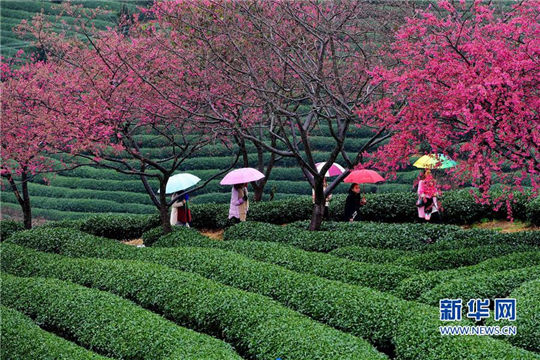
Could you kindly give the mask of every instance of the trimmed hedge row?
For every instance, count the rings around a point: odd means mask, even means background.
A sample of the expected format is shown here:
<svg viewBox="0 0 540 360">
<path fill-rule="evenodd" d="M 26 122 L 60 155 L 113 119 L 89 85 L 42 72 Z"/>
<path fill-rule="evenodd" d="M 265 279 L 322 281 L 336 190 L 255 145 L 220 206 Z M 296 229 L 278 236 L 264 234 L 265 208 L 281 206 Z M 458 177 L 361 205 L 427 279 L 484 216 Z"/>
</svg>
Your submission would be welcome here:
<svg viewBox="0 0 540 360">
<path fill-rule="evenodd" d="M 21 223 L 16 221 L 10 220 L 0 220 L 0 241 L 3 241 L 9 238 L 15 232 L 24 230 L 24 225 Z"/>
<path fill-rule="evenodd" d="M 381 359 L 386 358 L 365 341 L 320 324 L 281 305 L 263 296 L 246 292 L 220 284 L 196 274 L 178 271 L 159 265 L 137 261 L 89 259 L 78 259 L 40 252 L 8 243 L 3 249 L 3 269 L 20 275 L 53 277 L 113 292 L 123 297 L 131 299 L 140 305 L 158 312 L 181 325 L 185 325 L 198 331 L 214 334 L 235 345 L 238 350 L 248 358 L 259 359 L 275 359 L 279 357 L 290 359 Z"/>
<path fill-rule="evenodd" d="M 216 339 L 178 326 L 147 310 L 141 308 L 129 301 L 112 294 L 54 279 L 34 278 L 22 278 L 2 273 L 2 302 L 8 306 L 22 312 L 47 328 L 53 328 L 85 347 L 104 355 L 118 358 L 147 359 L 240 359 L 228 345 Z"/>
<path fill-rule="evenodd" d="M 39 13 L 43 8 L 46 14 L 59 14 L 61 10 L 56 4 L 44 2 L 45 3 L 23 2 L 18 1 L 2 1 L 3 8 L 4 7 L 15 10 L 21 10 L 34 13 Z M 99 1 L 89 1 L 85 0 L 83 1 L 73 1 L 73 3 L 84 3 L 86 7 L 90 8 L 99 6 L 116 10 L 120 12 L 121 6 L 118 1 L 109 1 L 105 2 Z M 110 14 L 101 14 L 96 17 L 108 22 L 111 22 Z M 132 4 L 125 4 L 133 10 Z"/>
<path fill-rule="evenodd" d="M 481 245 L 495 245 L 490 251 L 495 254 L 499 251 L 510 251 L 513 247 L 517 249 L 531 247 L 540 247 L 540 231 L 529 231 L 514 233 L 500 233 L 490 230 L 477 231 L 473 230 L 463 230 L 456 226 L 450 225 L 405 223 L 401 224 L 365 222 L 350 223 L 346 222 L 337 223 L 333 222 L 323 223 L 322 231 L 314 232 L 301 229 L 306 222 L 300 222 L 285 226 L 279 226 L 267 223 L 247 221 L 227 228 L 224 235 L 224 240 L 242 240 L 263 241 L 284 243 L 310 251 L 328 252 L 338 248 L 354 246 L 367 247 L 379 249 L 390 249 L 429 252 L 435 252 L 443 250 L 453 250 L 467 247 L 477 247 Z M 437 259 L 437 254 L 414 255 L 420 258 L 414 266 L 435 267 L 444 268 L 444 259 L 440 259 L 438 264 L 424 264 L 421 257 Z M 475 255 L 479 260 L 483 256 L 490 256 L 485 253 L 470 254 L 468 260 L 471 264 Z M 460 260 L 456 252 L 455 264 L 459 264 Z M 341 257 L 346 256 L 346 250 L 341 250 Z M 467 258 L 462 259 L 463 264 L 467 265 Z M 499 245 L 507 248 L 498 248 Z M 466 253 L 466 249 L 461 252 Z"/>
<path fill-rule="evenodd" d="M 224 205 L 230 201 L 230 193 L 218 192 L 209 193 L 193 195 L 190 199 L 192 205 L 193 204 L 219 204 Z M 289 199 L 287 198 L 297 197 L 297 195 L 295 194 L 275 193 L 272 200 L 270 200 L 270 192 L 272 188 L 271 186 L 264 191 L 268 191 L 263 194 L 262 202 L 265 202 L 278 200 Z M 254 204 L 253 200 L 250 204 L 250 208 Z"/>
<path fill-rule="evenodd" d="M 477 264 L 485 260 L 516 252 L 534 251 L 535 250 L 540 251 L 540 248 L 524 245 L 494 244 L 490 245 L 456 250 L 435 251 L 409 256 L 403 256 L 396 260 L 393 264 L 400 265 L 427 271 L 438 270 L 442 270 Z"/>
<path fill-rule="evenodd" d="M 366 194 L 367 204 L 360 209 L 359 217 L 364 221 L 391 222 L 418 222 L 418 218 L 415 204 L 416 200 L 416 194 L 407 192 L 390 193 Z M 261 221 L 278 224 L 286 224 L 298 221 L 310 219 L 312 211 L 312 204 L 311 197 L 298 196 L 293 198 L 275 201 L 250 204 L 250 211 L 247 218 L 252 221 Z M 484 218 L 494 218 L 506 216 L 505 214 L 494 212 L 490 206 L 476 204 L 468 190 L 447 191 L 443 200 L 446 211 L 442 220 L 446 223 L 462 224 L 474 222 Z M 201 220 L 197 220 L 194 215 L 194 220 L 200 222 L 201 227 L 208 228 L 222 228 L 227 219 L 223 220 L 224 214 L 227 210 L 227 204 L 198 204 L 198 214 L 210 213 Z M 333 197 L 330 207 L 330 219 L 340 222 L 343 214 L 345 195 L 338 194 Z M 514 205 L 515 209 L 523 208 L 528 200 L 524 197 Z M 357 224 L 342 223 L 339 228 L 349 230 Z M 309 185 L 299 183 L 303 190 L 310 192 Z M 531 215 L 527 212 L 523 212 L 518 218 L 525 219 Z M 222 210 L 218 212 L 214 210 L 216 205 L 221 206 Z M 307 228 L 308 223 L 296 224 L 301 227 L 303 225 Z M 267 191 L 271 188 L 272 183 L 268 183 Z M 257 208 L 263 209 L 262 213 L 258 212 Z M 209 215 L 214 213 L 216 217 Z"/>
<path fill-rule="evenodd" d="M 472 229 L 468 230 L 461 230 L 450 233 L 428 248 L 435 251 L 446 250 L 454 250 L 489 245 L 505 244 L 515 246 L 522 246 L 527 245 L 540 247 L 540 231 L 523 231 L 511 233 L 503 233 L 496 231 L 484 229 Z"/>
<path fill-rule="evenodd" d="M 358 217 L 364 221 L 391 222 L 415 222 L 419 221 L 416 208 L 416 194 L 409 192 L 399 192 L 395 193 L 365 194 L 368 203 L 360 209 Z M 473 197 L 468 190 L 446 191 L 443 198 L 445 211 L 443 215 L 443 222 L 451 224 L 463 224 L 472 223 L 485 218 L 504 218 L 506 214 L 505 209 L 495 213 L 491 206 L 476 204 Z M 279 221 L 267 221 L 280 224 L 289 223 L 301 220 L 306 220 L 311 217 L 312 207 L 311 197 L 299 197 L 295 198 L 299 203 L 293 207 L 293 212 L 289 207 L 289 203 L 281 203 L 287 200 L 268 202 L 275 212 L 281 214 Z M 336 194 L 330 204 L 330 216 L 332 220 L 341 221 L 346 197 L 342 194 Z M 526 220 L 533 216 L 529 211 L 535 211 L 532 206 L 526 211 L 517 211 L 524 207 L 529 202 L 525 196 L 517 196 L 518 201 L 512 206 L 515 210 L 514 217 L 518 219 Z M 308 184 L 298 183 L 304 191 L 311 192 Z M 260 219 L 250 211 L 248 218 L 256 221 Z M 217 220 L 206 224 L 208 228 L 216 225 Z M 269 182 L 267 190 L 274 186 Z M 398 184 L 388 184 L 388 186 L 402 186 Z M 299 217 L 298 213 L 304 214 Z"/>
<path fill-rule="evenodd" d="M 84 221 L 80 227 L 81 231 L 94 235 L 114 239 L 122 240 L 133 239 L 141 237 L 144 232 L 160 225 L 160 220 L 158 215 L 123 215 L 103 214 L 89 217 Z"/>
<path fill-rule="evenodd" d="M 65 220 L 46 223 L 38 228 L 66 228 L 79 230 L 94 235 L 119 240 L 129 240 L 139 238 L 143 235 L 143 233 L 160 225 L 160 220 L 158 215 L 131 215 L 109 214 L 96 214 L 85 218 L 73 220 Z"/>
<path fill-rule="evenodd" d="M 38 196 L 32 196 L 31 200 L 33 204 L 41 209 L 51 209 L 63 211 L 80 212 L 88 211 L 89 212 L 114 212 L 119 213 L 146 214 L 151 213 L 156 211 L 156 207 L 152 205 L 121 203 L 115 201 L 95 199 L 75 199 L 53 198 Z M 16 202 L 15 195 L 12 193 L 3 194 L 3 201 L 14 203 Z"/>
<path fill-rule="evenodd" d="M 256 221 L 261 221 L 278 224 L 306 219 L 311 215 L 311 198 L 305 197 L 294 197 L 277 201 L 250 203 L 250 208 L 248 214 L 248 219 Z M 217 229 L 226 228 L 234 223 L 228 220 L 228 216 L 229 204 L 194 204 L 191 208 L 193 220 L 193 226 L 196 228 Z"/>
<path fill-rule="evenodd" d="M 525 283 L 511 293 L 509 297 L 516 299 L 518 313 L 515 321 L 508 321 L 506 320 L 494 322 L 492 318 L 487 319 L 486 324 L 491 325 L 507 326 L 510 325 L 516 326 L 518 330 L 516 336 L 510 336 L 506 338 L 509 342 L 517 346 L 533 351 L 540 352 L 540 277 L 538 279 Z"/>
<path fill-rule="evenodd" d="M 99 214 L 87 212 L 75 212 L 63 211 L 51 209 L 41 209 L 37 207 L 33 206 L 32 209 L 32 214 L 33 218 L 45 218 L 48 220 L 56 221 L 60 221 L 68 219 L 81 219 L 86 218 L 93 215 L 99 215 Z M 21 211 L 21 208 L 19 204 L 3 202 L 1 207 L 11 209 L 14 211 Z"/>
<path fill-rule="evenodd" d="M 97 360 L 106 358 L 80 347 L 73 343 L 53 334 L 43 330 L 30 319 L 21 313 L 12 309 L 0 305 L 0 317 L 2 325 L 2 330 L 0 336 L 2 346 L 0 346 L 0 358 L 5 359 L 17 360 L 30 359 L 35 360 L 58 359 L 93 359 Z"/>
<path fill-rule="evenodd" d="M 449 298 L 474 299 L 478 298 L 483 299 L 505 298 L 509 295 L 511 291 L 518 287 L 523 283 L 540 277 L 540 266 L 531 267 L 495 272 L 487 272 L 467 277 L 456 278 L 438 285 L 421 296 L 418 301 L 433 305 L 437 305 L 440 299 Z"/>
<path fill-rule="evenodd" d="M 355 285 L 364 286 L 384 291 L 392 290 L 402 280 L 411 276 L 414 270 L 408 267 L 402 266 L 362 263 L 339 258 L 326 254 L 309 252 L 285 245 L 275 243 L 247 241 L 216 241 L 205 237 L 192 230 L 200 236 L 191 236 L 185 232 L 174 232 L 163 237 L 154 244 L 155 247 L 168 247 L 189 246 L 212 247 L 235 252 L 256 260 L 275 264 L 294 271 L 316 275 L 328 279 L 341 281 Z"/>
<path fill-rule="evenodd" d="M 141 193 L 145 193 L 145 189 L 142 181 L 136 179 L 130 180 L 114 180 L 102 179 L 98 181 L 91 179 L 71 177 L 57 175 L 50 180 L 50 184 L 54 186 L 72 189 L 88 189 L 93 190 L 116 191 Z M 159 183 L 155 180 L 149 179 L 150 186 L 156 189 L 159 188 Z M 46 184 L 45 180 L 36 177 L 35 182 L 39 184 Z"/>
<path fill-rule="evenodd" d="M 36 196 L 53 198 L 74 199 L 92 199 L 113 201 L 119 203 L 124 203 L 148 205 L 152 205 L 150 198 L 146 193 L 140 193 L 121 191 L 114 191 L 82 189 L 71 189 L 34 183 L 29 183 L 29 190 L 31 197 Z"/>
<path fill-rule="evenodd" d="M 397 296 L 407 300 L 415 300 L 438 285 L 456 278 L 467 276 L 472 276 L 484 272 L 492 272 L 516 269 L 540 265 L 540 251 L 530 251 L 528 252 L 520 252 L 486 260 L 478 264 L 449 270 L 433 271 L 411 276 L 410 278 L 404 280 L 394 289 L 393 293 Z"/>
<path fill-rule="evenodd" d="M 522 359 L 539 359 L 538 355 L 511 346 L 503 342 L 481 337 L 443 337 L 437 332 L 440 324 L 437 308 L 401 300 L 391 295 L 374 290 L 294 272 L 275 265 L 255 261 L 240 255 L 218 249 L 192 248 L 151 248 L 137 249 L 106 239 L 87 239 L 73 230 L 59 229 L 52 233 L 40 233 L 37 229 L 13 235 L 9 241 L 43 250 L 55 251 L 72 256 L 136 259 L 148 261 L 187 271 L 194 272 L 232 286 L 269 296 L 290 307 L 334 327 L 364 338 L 382 350 L 393 354 L 400 359 Z"/>
<path fill-rule="evenodd" d="M 449 227 L 444 225 L 426 224 L 396 224 L 374 223 L 361 223 L 355 224 L 343 223 L 350 226 L 349 231 L 340 229 L 314 232 L 287 226 L 279 226 L 266 223 L 245 222 L 233 226 L 227 229 L 224 235 L 224 240 L 243 240 L 264 241 L 286 243 L 310 251 L 327 252 L 341 247 L 353 245 L 385 249 L 418 250 L 425 250 L 435 241 L 449 233 L 455 231 L 455 227 Z"/>
<path fill-rule="evenodd" d="M 370 247 L 354 246 L 345 246 L 347 247 L 338 248 L 329 252 L 332 255 L 355 261 L 371 263 L 379 263 L 384 264 L 393 262 L 400 257 L 408 255 L 412 252 L 409 251 L 393 249 L 379 249 Z"/>
<path fill-rule="evenodd" d="M 540 198 L 537 197 L 531 201 L 526 204 L 526 213 L 529 221 L 534 224 L 536 225 L 540 225 Z"/>
</svg>

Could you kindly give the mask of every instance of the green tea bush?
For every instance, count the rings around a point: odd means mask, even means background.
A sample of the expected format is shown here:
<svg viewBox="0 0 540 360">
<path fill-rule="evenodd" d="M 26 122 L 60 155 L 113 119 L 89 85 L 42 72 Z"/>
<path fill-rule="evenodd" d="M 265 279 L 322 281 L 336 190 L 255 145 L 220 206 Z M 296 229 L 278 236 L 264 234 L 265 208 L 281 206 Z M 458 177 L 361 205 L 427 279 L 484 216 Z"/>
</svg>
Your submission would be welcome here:
<svg viewBox="0 0 540 360">
<path fill-rule="evenodd" d="M 153 205 L 147 193 L 130 192 L 122 191 L 109 191 L 85 189 L 72 189 L 34 183 L 29 183 L 29 192 L 32 197 L 37 196 L 42 197 L 72 199 L 92 199 L 113 201 L 119 203 L 123 203 L 147 205 Z"/>
<path fill-rule="evenodd" d="M 539 199 L 538 197 L 533 200 L 529 202 L 526 204 L 526 208 L 527 220 L 536 225 L 540 225 L 540 197 Z"/>
<path fill-rule="evenodd" d="M 172 229 L 174 234 L 174 238 L 182 239 L 184 241 L 191 243 L 195 243 L 198 241 L 204 241 L 208 239 L 208 238 L 200 234 L 197 230 L 190 228 L 182 226 L 173 226 Z M 161 237 L 165 235 L 163 228 L 160 226 L 155 228 L 154 228 L 147 231 L 142 234 L 142 239 L 145 246 L 151 246 L 155 244 Z"/>
<path fill-rule="evenodd" d="M 92 359 L 97 360 L 106 358 L 80 347 L 73 343 L 53 334 L 43 330 L 24 315 L 19 312 L 4 306 L 0 306 L 0 316 L 2 323 L 2 329 L 0 336 L 2 346 L 0 348 L 0 357 L 3 359 L 21 360 L 26 359 L 38 360 L 55 359 Z"/>
<path fill-rule="evenodd" d="M 141 308 L 128 301 L 109 293 L 54 279 L 16 277 L 2 273 L 2 300 L 3 304 L 22 312 L 47 328 L 52 328 L 82 345 L 104 355 L 117 358 L 160 359 L 182 358 L 191 359 L 240 359 L 227 344 L 210 337 L 176 325 L 149 311 Z"/>
<path fill-rule="evenodd" d="M 108 200 L 92 199 L 73 199 L 53 198 L 38 196 L 33 196 L 32 201 L 42 209 L 53 209 L 62 211 L 81 212 L 87 211 L 90 212 L 112 212 L 121 213 L 146 214 L 156 211 L 154 205 L 134 204 L 120 203 Z M 15 202 L 14 195 L 11 193 L 4 195 L 7 201 Z"/>
<path fill-rule="evenodd" d="M 434 251 L 413 255 L 401 257 L 394 262 L 395 265 L 401 265 L 427 271 L 432 270 L 439 270 L 450 269 L 479 263 L 490 258 L 499 257 L 510 253 L 517 252 L 540 250 L 540 248 L 524 245 L 494 244 L 490 245 L 456 250 Z"/>
<path fill-rule="evenodd" d="M 248 219 L 255 221 L 263 221 L 269 223 L 280 224 L 304 219 L 310 216 L 311 212 L 311 199 L 306 197 L 294 197 L 294 198 L 265 202 L 250 202 L 250 208 L 248 212 Z M 229 204 L 208 204 L 193 204 L 191 208 L 193 220 L 193 225 L 195 228 L 216 229 L 228 227 L 234 223 L 228 219 Z"/>
<path fill-rule="evenodd" d="M 225 284 L 271 297 L 285 305 L 315 319 L 356 336 L 362 337 L 384 352 L 395 353 L 402 359 L 441 359 L 442 348 L 447 355 L 444 359 L 538 359 L 537 355 L 511 346 L 501 341 L 480 337 L 453 338 L 440 336 L 438 332 L 438 312 L 436 308 L 412 302 L 403 301 L 389 294 L 366 288 L 321 278 L 316 276 L 294 272 L 275 265 L 249 259 L 241 255 L 219 249 L 195 248 L 151 248 L 137 249 L 106 239 L 95 240 L 93 244 L 76 237 L 59 239 L 53 248 L 69 256 L 118 258 L 143 260 L 180 270 L 194 272 Z M 20 233 L 13 236 L 9 241 L 26 245 L 36 241 L 29 241 Z M 411 326 L 402 329 L 402 324 L 410 322 Z M 424 351 L 416 351 L 419 347 Z"/>
<path fill-rule="evenodd" d="M 449 298 L 474 299 L 484 299 L 507 298 L 510 292 L 525 282 L 540 278 L 540 266 L 531 267 L 495 272 L 487 272 L 471 276 L 456 278 L 440 284 L 422 295 L 418 300 L 425 303 L 433 305 L 437 305 L 440 299 Z"/>
<path fill-rule="evenodd" d="M 164 235 L 165 235 L 165 232 L 162 226 L 158 226 L 158 227 L 153 228 L 143 233 L 142 236 L 143 244 L 146 246 L 152 246 L 158 239 Z"/>
<path fill-rule="evenodd" d="M 16 221 L 10 220 L 0 220 L 0 241 L 3 241 L 9 238 L 13 233 L 24 230 L 24 225 L 21 223 Z"/>
<path fill-rule="evenodd" d="M 49 182 L 54 186 L 75 189 L 79 188 L 96 190 L 111 191 L 132 192 L 145 193 L 145 189 L 142 181 L 134 179 L 132 180 L 110 180 L 102 179 L 98 181 L 91 179 L 72 177 L 57 175 Z M 155 189 L 159 187 L 158 181 L 150 180 L 150 186 Z M 36 179 L 35 182 L 41 184 L 46 184 L 45 180 L 40 179 Z"/>
<path fill-rule="evenodd" d="M 71 220 L 51 221 L 46 223 L 40 226 L 40 228 L 68 228 L 72 229 L 81 230 L 81 229 L 83 225 L 86 221 L 86 219 L 74 219 L 76 220 Z"/>
<path fill-rule="evenodd" d="M 92 213 L 70 212 L 51 209 L 41 209 L 38 207 L 32 207 L 32 215 L 34 218 L 41 217 L 45 218 L 51 221 L 59 221 L 69 219 L 79 219 L 86 218 L 93 215 L 98 215 L 100 214 Z M 3 210 L 8 208 L 14 211 L 20 211 L 20 206 L 21 205 L 7 202 L 2 203 Z"/>
<path fill-rule="evenodd" d="M 175 232 L 162 238 L 155 243 L 156 247 L 192 246 L 213 247 L 235 252 L 256 260 L 270 263 L 281 266 L 294 271 L 316 275 L 325 278 L 373 288 L 383 291 L 391 290 L 402 280 L 412 275 L 413 269 L 401 266 L 361 263 L 339 258 L 326 254 L 309 252 L 285 245 L 267 242 L 243 241 L 217 241 L 202 237 L 191 237 Z"/>
<path fill-rule="evenodd" d="M 444 225 L 426 224 L 396 224 L 374 223 L 336 223 L 332 230 L 314 232 L 300 229 L 296 225 L 292 228 L 285 226 L 279 226 L 265 223 L 245 222 L 233 226 L 225 230 L 224 240 L 242 240 L 265 241 L 286 243 L 306 250 L 313 251 L 327 252 L 338 248 L 352 245 L 386 249 L 417 250 L 425 250 L 435 241 L 449 233 L 455 231 L 455 227 L 448 227 Z"/>
<path fill-rule="evenodd" d="M 228 220 L 229 204 L 217 204 L 209 203 L 207 204 L 194 204 L 190 207 L 192 215 L 192 223 L 193 227 L 201 229 L 217 229 L 224 228 L 231 225 L 233 222 Z"/>
<path fill-rule="evenodd" d="M 412 222 L 419 221 L 416 206 L 417 194 L 410 192 L 402 192 L 398 193 L 391 193 L 369 194 L 365 195 L 367 201 L 366 205 L 361 208 L 358 215 L 361 220 L 366 221 L 403 222 Z M 484 218 L 502 218 L 506 217 L 506 211 L 502 210 L 494 213 L 492 204 L 483 205 L 476 203 L 474 198 L 468 189 L 444 192 L 440 200 L 444 210 L 442 213 L 442 222 L 452 224 L 469 224 L 480 220 Z M 526 196 L 515 195 L 516 199 L 512 206 L 515 218 L 524 220 L 530 216 L 531 210 L 523 211 L 525 204 L 529 201 Z M 341 220 L 343 212 L 345 196 L 336 196 L 330 207 L 331 217 L 335 220 Z"/>
<path fill-rule="evenodd" d="M 398 297 L 409 300 L 415 300 L 425 293 L 442 283 L 458 277 L 470 276 L 484 272 L 486 273 L 540 265 L 540 251 L 530 251 L 528 252 L 521 252 L 513 253 L 499 257 L 486 260 L 478 264 L 469 266 L 461 267 L 456 269 L 426 272 L 421 274 L 414 275 L 400 282 L 393 292 Z"/>
<path fill-rule="evenodd" d="M 368 247 L 356 246 L 346 246 L 331 251 L 330 254 L 336 256 L 347 259 L 361 262 L 385 264 L 394 262 L 397 259 L 402 256 L 411 255 L 410 251 L 399 250 L 395 249 L 380 249 Z"/>
<path fill-rule="evenodd" d="M 504 244 L 518 247 L 528 245 L 540 248 L 540 231 L 524 231 L 509 233 L 501 233 L 496 231 L 483 229 L 472 229 L 470 230 L 461 230 L 454 232 L 448 234 L 431 246 L 429 249 L 434 251 L 471 248 L 480 246 Z"/>
<path fill-rule="evenodd" d="M 536 352 L 540 352 L 540 297 L 540 278 L 533 280 L 525 283 L 511 293 L 508 297 L 516 299 L 517 312 L 515 321 L 502 320 L 495 322 L 493 318 L 487 319 L 486 324 L 490 325 L 507 326 L 511 325 L 516 326 L 518 330 L 516 335 L 507 337 L 507 341 L 517 346 Z"/>
<path fill-rule="evenodd" d="M 448 323 L 442 324 L 439 320 L 439 310 L 433 307 L 411 306 L 407 317 L 398 324 L 394 340 L 396 351 L 395 355 L 396 359 L 419 359 L 427 357 L 434 359 L 498 359 L 506 360 L 517 359 L 538 359 L 540 355 L 518 348 L 508 348 L 508 343 L 481 336 L 441 336 L 437 327 L 443 325 L 448 325 Z M 472 322 L 463 320 L 459 325 L 472 325 Z"/>
<path fill-rule="evenodd" d="M 133 239 L 140 238 L 144 232 L 145 232 L 160 225 L 160 220 L 158 215 L 125 215 L 103 214 L 89 217 L 81 226 L 81 230 L 87 233 L 108 238 L 122 240 Z"/>
<path fill-rule="evenodd" d="M 220 284 L 196 274 L 178 271 L 159 265 L 137 261 L 89 259 L 77 259 L 39 252 L 8 243 L 3 249 L 3 270 L 20 275 L 53 277 L 110 291 L 155 311 L 180 324 L 185 324 L 201 332 L 214 333 L 234 345 L 246 358 L 261 359 L 274 359 L 281 356 L 290 359 L 379 359 L 386 358 L 365 341 L 323 325 L 297 313 L 261 295 L 250 293 Z"/>
</svg>

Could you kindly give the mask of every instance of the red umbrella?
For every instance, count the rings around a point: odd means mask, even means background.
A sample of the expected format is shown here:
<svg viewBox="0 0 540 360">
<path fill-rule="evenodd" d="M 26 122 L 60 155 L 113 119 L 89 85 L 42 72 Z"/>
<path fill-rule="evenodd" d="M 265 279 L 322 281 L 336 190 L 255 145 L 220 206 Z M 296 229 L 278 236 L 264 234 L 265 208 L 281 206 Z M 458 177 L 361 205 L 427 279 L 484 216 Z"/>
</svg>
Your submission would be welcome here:
<svg viewBox="0 0 540 360">
<path fill-rule="evenodd" d="M 345 183 L 375 183 L 385 181 L 385 179 L 375 171 L 367 169 L 360 170 L 355 170 L 350 173 L 344 180 Z"/>
</svg>

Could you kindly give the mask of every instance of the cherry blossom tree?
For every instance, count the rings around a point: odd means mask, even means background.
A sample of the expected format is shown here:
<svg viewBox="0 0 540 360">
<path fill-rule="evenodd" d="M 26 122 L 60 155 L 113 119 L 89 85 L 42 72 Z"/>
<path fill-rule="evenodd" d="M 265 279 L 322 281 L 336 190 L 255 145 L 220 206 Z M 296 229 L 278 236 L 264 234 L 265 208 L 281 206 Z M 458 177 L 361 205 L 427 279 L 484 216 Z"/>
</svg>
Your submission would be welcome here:
<svg viewBox="0 0 540 360">
<path fill-rule="evenodd" d="M 49 157 L 53 154 L 75 151 L 79 148 L 73 144 L 73 134 L 61 113 L 65 110 L 65 105 L 62 100 L 62 94 L 50 90 L 56 89 L 57 73 L 52 65 L 41 62 L 22 64 L 16 59 L 6 60 L 2 58 L 1 69 L 1 80 L 0 84 L 2 113 L 0 171 L 3 183 L 10 188 L 21 208 L 25 228 L 30 229 L 32 224 L 31 202 L 27 184 L 36 176 L 41 176 L 79 166 L 70 158 L 60 157 L 56 159 Z"/>
<path fill-rule="evenodd" d="M 206 97 L 211 96 L 213 91 L 223 91 L 216 86 L 210 89 L 205 86 L 212 75 L 189 53 L 160 45 L 168 41 L 167 34 L 156 29 L 152 23 L 141 24 L 131 18 L 129 30 L 120 26 L 121 30 L 97 31 L 89 25 L 94 14 L 86 13 L 79 8 L 66 5 L 65 11 L 79 19 L 62 31 L 53 31 L 42 16 L 38 16 L 29 24 L 21 24 L 20 31 L 32 35 L 39 46 L 47 51 L 47 60 L 62 69 L 62 81 L 57 90 L 71 93 L 64 100 L 70 110 L 63 115 L 73 129 L 77 129 L 77 141 L 84 144 L 84 151 L 79 151 L 76 155 L 91 164 L 139 177 L 152 201 L 159 211 L 163 228 L 167 233 L 171 230 L 168 214 L 168 210 L 172 202 L 165 194 L 166 185 L 170 177 L 181 167 L 184 160 L 191 157 L 206 145 L 221 141 L 223 132 L 213 124 L 217 123 L 200 116 L 206 103 Z M 159 159 L 141 149 L 141 138 L 144 134 L 157 136 L 167 154 Z M 223 169 L 202 184 L 198 189 L 229 169 Z M 150 180 L 158 181 L 158 189 L 154 188 Z M 233 158 L 231 167 L 236 163 Z"/>
<path fill-rule="evenodd" d="M 356 107 L 371 100 L 377 88 L 371 86 L 369 70 L 377 48 L 385 39 L 402 10 L 401 6 L 385 5 L 348 0 L 330 2 L 258 1 L 157 1 L 152 10 L 162 28 L 173 34 L 181 34 L 189 40 L 177 44 L 196 42 L 203 49 L 206 61 L 222 78 L 219 82 L 234 84 L 236 91 L 224 94 L 228 105 L 225 110 L 213 107 L 214 113 L 210 115 L 232 128 L 244 139 L 256 143 L 267 151 L 278 156 L 295 158 L 316 195 L 310 229 L 317 230 L 323 218 L 325 199 L 346 176 L 347 172 L 335 180 L 324 190 L 323 184 L 324 174 L 340 156 L 351 170 L 361 162 L 365 152 L 389 137 L 384 128 L 375 127 L 373 138 L 358 147 L 357 155 L 351 160 L 343 148 L 351 126 L 363 125 L 355 112 Z M 326 166 L 317 171 L 312 136 L 322 125 L 327 126 L 334 141 L 333 149 L 326 156 Z M 257 138 L 254 124 L 258 124 L 276 139 L 274 144 Z M 253 110 L 239 121 L 228 113 L 231 107 Z"/>
<path fill-rule="evenodd" d="M 467 2 L 440 1 L 437 6 L 430 7 L 409 18 L 397 32 L 391 49 L 384 54 L 391 60 L 392 66 L 380 66 L 371 72 L 374 78 L 373 84 L 381 86 L 386 95 L 377 102 L 359 107 L 358 115 L 373 126 L 384 127 L 395 133 L 390 142 L 373 155 L 371 161 L 382 169 L 395 170 L 409 163 L 409 158 L 423 148 L 430 152 L 446 154 L 460 162 L 449 174 L 459 184 L 470 183 L 481 191 L 480 201 L 488 201 L 488 193 L 494 182 L 506 183 L 507 187 L 522 190 L 521 182 L 528 177 L 534 190 L 538 190 L 540 127 L 539 113 L 540 59 L 540 1 L 529 1 L 518 4 L 502 13 L 481 1 Z"/>
</svg>

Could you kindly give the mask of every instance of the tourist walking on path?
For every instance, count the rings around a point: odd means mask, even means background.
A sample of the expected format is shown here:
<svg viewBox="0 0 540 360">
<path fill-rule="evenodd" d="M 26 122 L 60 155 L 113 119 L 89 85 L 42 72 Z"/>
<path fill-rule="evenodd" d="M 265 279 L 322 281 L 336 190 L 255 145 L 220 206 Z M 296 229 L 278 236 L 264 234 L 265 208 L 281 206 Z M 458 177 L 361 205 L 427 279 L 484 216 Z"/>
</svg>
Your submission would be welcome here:
<svg viewBox="0 0 540 360">
<path fill-rule="evenodd" d="M 189 208 L 189 196 L 190 195 L 186 194 L 179 196 L 178 192 L 172 195 L 173 204 L 171 206 L 171 214 L 170 221 L 171 225 L 175 225 L 184 226 L 190 227 L 192 219 L 191 212 Z"/>
<path fill-rule="evenodd" d="M 435 215 L 433 220 L 439 220 L 439 206 L 438 202 L 437 197 L 439 193 L 436 182 L 431 173 L 429 169 L 424 172 L 420 174 L 420 179 L 418 183 L 418 199 L 416 204 L 418 211 L 418 217 L 423 219 L 427 221 L 431 221 L 432 215 Z"/>
<path fill-rule="evenodd" d="M 233 219 L 235 222 L 246 221 L 247 213 L 249 209 L 249 205 L 247 183 L 241 184 L 236 184 L 232 187 L 230 204 L 229 213 L 229 219 Z"/>
<path fill-rule="evenodd" d="M 361 206 L 364 206 L 366 203 L 366 198 L 361 196 L 360 189 L 360 185 L 356 183 L 352 183 L 350 187 L 347 198 L 346 198 L 344 214 L 344 220 L 347 221 L 352 222 L 359 219 L 358 213 Z"/>
</svg>

